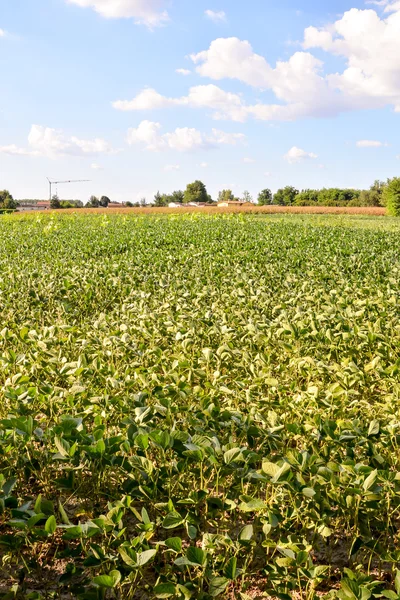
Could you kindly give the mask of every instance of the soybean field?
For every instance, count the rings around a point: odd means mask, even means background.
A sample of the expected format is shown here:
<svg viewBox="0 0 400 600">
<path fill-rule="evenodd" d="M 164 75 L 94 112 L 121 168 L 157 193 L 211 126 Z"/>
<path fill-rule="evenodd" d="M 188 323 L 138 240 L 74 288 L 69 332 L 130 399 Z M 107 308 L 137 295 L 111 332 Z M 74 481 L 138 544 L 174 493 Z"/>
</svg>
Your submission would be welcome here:
<svg viewBox="0 0 400 600">
<path fill-rule="evenodd" d="M 290 598 L 306 600 L 324 596 L 340 600 L 400 599 L 400 279 L 400 224 L 391 218 L 317 215 L 213 215 L 44 214 L 0 217 L 0 599 L 138 599 L 169 598 L 179 600 Z"/>
</svg>

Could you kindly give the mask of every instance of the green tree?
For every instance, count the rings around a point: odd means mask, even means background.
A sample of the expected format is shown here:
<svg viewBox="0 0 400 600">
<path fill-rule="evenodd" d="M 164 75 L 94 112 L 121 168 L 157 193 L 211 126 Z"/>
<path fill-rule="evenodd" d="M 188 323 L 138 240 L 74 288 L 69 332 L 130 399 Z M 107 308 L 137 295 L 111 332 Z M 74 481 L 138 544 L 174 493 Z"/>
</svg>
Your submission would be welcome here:
<svg viewBox="0 0 400 600">
<path fill-rule="evenodd" d="M 383 200 L 387 208 L 388 214 L 392 216 L 400 216 L 400 177 L 396 177 L 388 181 L 388 183 L 384 189 L 383 196 Z"/>
<path fill-rule="evenodd" d="M 266 188 L 259 193 L 258 198 L 258 205 L 263 206 L 272 204 L 273 197 L 272 193 L 270 189 Z"/>
<path fill-rule="evenodd" d="M 99 205 L 102 207 L 108 207 L 108 204 L 112 201 L 107 197 L 102 195 L 99 201 Z"/>
<path fill-rule="evenodd" d="M 273 198 L 273 202 L 272 203 L 276 205 L 289 206 L 294 204 L 294 201 L 299 192 L 297 189 L 292 186 L 287 186 L 284 188 L 278 189 Z"/>
<path fill-rule="evenodd" d="M 86 206 L 90 208 L 95 208 L 99 207 L 99 200 L 96 196 L 92 195 L 89 200 Z"/>
<path fill-rule="evenodd" d="M 13 209 L 17 208 L 18 203 L 13 199 L 13 197 L 8 190 L 4 190 L 0 191 L 0 208 L 9 209 Z"/>
<path fill-rule="evenodd" d="M 210 202 L 210 197 L 207 192 L 206 187 L 204 183 L 198 180 L 188 185 L 184 193 L 184 200 L 183 198 L 184 203 L 194 202 L 199 203 L 203 203 Z"/>
<path fill-rule="evenodd" d="M 146 198 L 144 197 L 143 196 L 140 200 L 139 206 L 140 205 L 141 207 L 145 207 L 147 204 Z"/>
<path fill-rule="evenodd" d="M 221 202 L 234 201 L 234 195 L 231 189 L 224 189 L 218 193 L 218 202 Z"/>
<path fill-rule="evenodd" d="M 154 206 L 159 207 L 163 207 L 168 205 L 168 198 L 166 194 L 160 194 L 160 192 L 158 190 L 154 197 L 154 203 L 153 201 Z"/>
<path fill-rule="evenodd" d="M 253 202 L 253 198 L 250 193 L 249 191 L 245 190 L 243 193 L 243 195 L 242 200 L 247 203 L 251 203 Z"/>
<path fill-rule="evenodd" d="M 181 190 L 175 190 L 170 196 L 170 200 L 171 202 L 180 203 L 180 204 L 183 203 L 184 199 L 184 192 Z"/>
<path fill-rule="evenodd" d="M 310 206 L 314 205 L 318 203 L 319 195 L 319 190 L 306 189 L 297 194 L 293 203 L 298 206 Z"/>
<path fill-rule="evenodd" d="M 61 203 L 57 194 L 54 194 L 51 199 L 50 202 L 50 208 L 53 209 L 60 209 L 61 207 Z"/>
</svg>

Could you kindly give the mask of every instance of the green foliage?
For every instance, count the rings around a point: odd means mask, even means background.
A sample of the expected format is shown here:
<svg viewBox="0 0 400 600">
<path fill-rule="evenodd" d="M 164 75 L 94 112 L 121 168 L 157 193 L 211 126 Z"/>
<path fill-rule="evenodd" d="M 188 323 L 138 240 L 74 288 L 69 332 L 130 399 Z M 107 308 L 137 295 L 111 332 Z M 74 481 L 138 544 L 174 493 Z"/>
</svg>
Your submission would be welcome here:
<svg viewBox="0 0 400 600">
<path fill-rule="evenodd" d="M 294 204 L 295 199 L 299 192 L 297 189 L 292 186 L 287 186 L 284 188 L 278 189 L 273 198 L 273 204 L 275 205 L 290 206 Z"/>
<path fill-rule="evenodd" d="M 99 201 L 99 206 L 107 208 L 109 204 L 112 201 L 106 196 L 101 196 L 100 200 Z"/>
<path fill-rule="evenodd" d="M 388 214 L 394 216 L 400 216 L 400 178 L 394 178 L 389 181 L 383 192 L 383 200 L 384 204 L 387 208 Z"/>
<path fill-rule="evenodd" d="M 210 197 L 207 192 L 206 187 L 204 183 L 198 180 L 192 183 L 187 185 L 184 195 L 183 202 L 186 203 L 192 202 L 205 203 L 211 201 Z"/>
<path fill-rule="evenodd" d="M 234 201 L 234 197 L 235 198 L 233 193 L 232 190 L 228 189 L 223 189 L 225 190 L 221 190 L 218 194 L 218 202 Z"/>
<path fill-rule="evenodd" d="M 86 207 L 91 208 L 97 208 L 100 206 L 100 202 L 98 198 L 96 196 L 92 195 L 86 205 Z"/>
<path fill-rule="evenodd" d="M 59 209 L 61 208 L 61 204 L 58 196 L 56 195 L 58 194 L 54 194 L 51 198 L 50 203 L 50 208 L 53 209 Z"/>
<path fill-rule="evenodd" d="M 400 408 L 399 251 L 399 222 L 395 219 L 304 216 L 142 216 L 103 214 L 38 214 L 0 219 L 0 315 L 0 548 L 2 555 L 1 598 L 133 599 L 137 597 L 208 600 L 212 598 L 316 598 L 322 593 L 341 600 L 400 599 L 398 516 L 400 492 L 399 412 Z"/>
<path fill-rule="evenodd" d="M 273 197 L 272 193 L 270 189 L 264 189 L 259 193 L 258 198 L 258 205 L 262 206 L 264 205 L 268 205 L 272 204 Z"/>
</svg>

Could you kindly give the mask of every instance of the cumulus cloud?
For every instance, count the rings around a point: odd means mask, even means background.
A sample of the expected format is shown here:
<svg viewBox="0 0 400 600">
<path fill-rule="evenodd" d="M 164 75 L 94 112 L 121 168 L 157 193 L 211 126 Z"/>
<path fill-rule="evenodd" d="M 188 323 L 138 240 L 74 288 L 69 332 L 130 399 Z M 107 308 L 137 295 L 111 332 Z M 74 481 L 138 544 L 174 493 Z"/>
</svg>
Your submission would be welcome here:
<svg viewBox="0 0 400 600">
<path fill-rule="evenodd" d="M 77 5 L 83 8 L 92 8 L 103 17 L 112 19 L 121 18 L 133 18 L 136 24 L 143 24 L 151 28 L 162 25 L 169 20 L 168 14 L 165 8 L 166 0 L 67 0 L 68 3 Z"/>
<path fill-rule="evenodd" d="M 293 146 L 288 152 L 288 153 L 284 155 L 284 159 L 290 164 L 293 164 L 301 162 L 305 160 L 311 159 L 315 159 L 318 157 L 315 153 L 307 152 L 303 149 Z"/>
<path fill-rule="evenodd" d="M 384 143 L 380 141 L 374 140 L 360 140 L 356 142 L 356 146 L 360 148 L 375 148 L 385 146 L 387 146 L 387 143 Z"/>
<path fill-rule="evenodd" d="M 220 145 L 234 145 L 245 140 L 244 134 L 234 133 L 228 133 L 215 129 L 213 129 L 211 134 L 207 135 L 193 128 L 177 128 L 172 132 L 160 134 L 161 124 L 146 120 L 141 122 L 137 128 L 132 128 L 128 130 L 127 141 L 129 145 L 142 144 L 147 150 L 154 151 L 158 151 L 170 149 L 181 152 L 188 152 L 196 150 L 214 148 Z"/>
<path fill-rule="evenodd" d="M 169 172 L 177 171 L 180 170 L 180 165 L 176 165 L 178 164 L 174 165 L 167 165 L 164 167 L 164 171 Z"/>
<path fill-rule="evenodd" d="M 188 69 L 182 68 L 178 68 L 177 70 L 176 68 L 176 73 L 185 76 L 187 76 L 191 74 L 191 71 Z"/>
<path fill-rule="evenodd" d="M 51 128 L 38 125 L 32 125 L 28 138 L 29 148 L 20 148 L 14 145 L 0 147 L 0 152 L 15 155 L 38 156 L 45 156 L 51 158 L 68 155 L 77 156 L 93 155 L 114 152 L 110 145 L 104 140 L 100 138 L 96 138 L 92 140 L 87 140 L 81 139 L 75 136 L 69 137 L 65 135 L 62 131 Z"/>
<path fill-rule="evenodd" d="M 265 57 L 256 53 L 249 42 L 235 37 L 215 39 L 207 49 L 190 56 L 199 75 L 215 80 L 236 79 L 259 90 L 272 90 L 277 102 L 268 104 L 262 102 L 245 107 L 245 113 L 261 120 L 293 120 L 304 117 L 322 117 L 333 116 L 345 111 L 382 108 L 391 105 L 400 113 L 400 64 L 397 57 L 400 53 L 400 0 L 379 2 L 384 11 L 382 17 L 373 9 L 351 9 L 335 22 L 321 28 L 311 26 L 305 29 L 304 35 L 303 50 L 295 53 L 286 61 L 279 61 L 272 66 Z M 315 48 L 344 59 L 345 66 L 340 72 L 328 72 L 323 61 L 312 53 Z M 230 113 L 225 112 L 226 118 L 231 118 Z"/>
<path fill-rule="evenodd" d="M 191 87 L 187 96 L 176 98 L 172 98 L 163 96 L 153 89 L 147 88 L 141 91 L 136 97 L 131 100 L 120 100 L 113 102 L 113 107 L 118 110 L 126 111 L 149 110 L 180 106 L 182 107 L 203 108 L 209 108 L 215 110 L 213 117 L 217 119 L 229 118 L 233 120 L 242 122 L 246 120 L 250 110 L 244 105 L 240 96 L 223 90 L 219 87 L 213 84 Z"/>
<path fill-rule="evenodd" d="M 226 14 L 224 11 L 216 11 L 208 9 L 205 12 L 206 17 L 216 23 L 226 22 L 227 19 Z"/>
</svg>

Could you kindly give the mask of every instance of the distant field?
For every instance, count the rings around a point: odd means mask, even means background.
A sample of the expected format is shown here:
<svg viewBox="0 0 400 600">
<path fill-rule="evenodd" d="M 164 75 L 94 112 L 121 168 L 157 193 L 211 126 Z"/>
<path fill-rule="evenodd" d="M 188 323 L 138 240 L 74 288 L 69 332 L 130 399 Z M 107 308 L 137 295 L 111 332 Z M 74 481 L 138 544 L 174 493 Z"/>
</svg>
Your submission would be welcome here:
<svg viewBox="0 0 400 600">
<path fill-rule="evenodd" d="M 165 210 L 126 210 L 121 214 L 97 210 L 1 217 L 0 228 L 0 592 L 7 598 L 103 600 L 107 599 L 246 600 L 264 598 L 311 600 L 323 594 L 338 600 L 398 599 L 400 543 L 400 220 L 374 217 L 370 209 L 362 215 L 333 214 L 259 215 L 244 214 L 164 216 Z"/>
<path fill-rule="evenodd" d="M 224 208 L 212 207 L 192 207 L 184 206 L 181 208 L 172 208 L 164 207 L 156 208 L 152 207 L 146 208 L 126 208 L 126 207 L 106 209 L 66 209 L 61 211 L 64 213 L 73 213 L 79 211 L 79 213 L 102 213 L 141 214 L 160 214 L 164 213 L 171 214 L 194 213 L 199 212 L 205 214 L 235 214 L 240 213 L 277 214 L 281 213 L 294 214 L 328 214 L 369 215 L 384 216 L 386 213 L 386 209 L 381 207 L 296 207 L 274 206 L 260 206 L 252 207 L 230 207 Z"/>
</svg>

